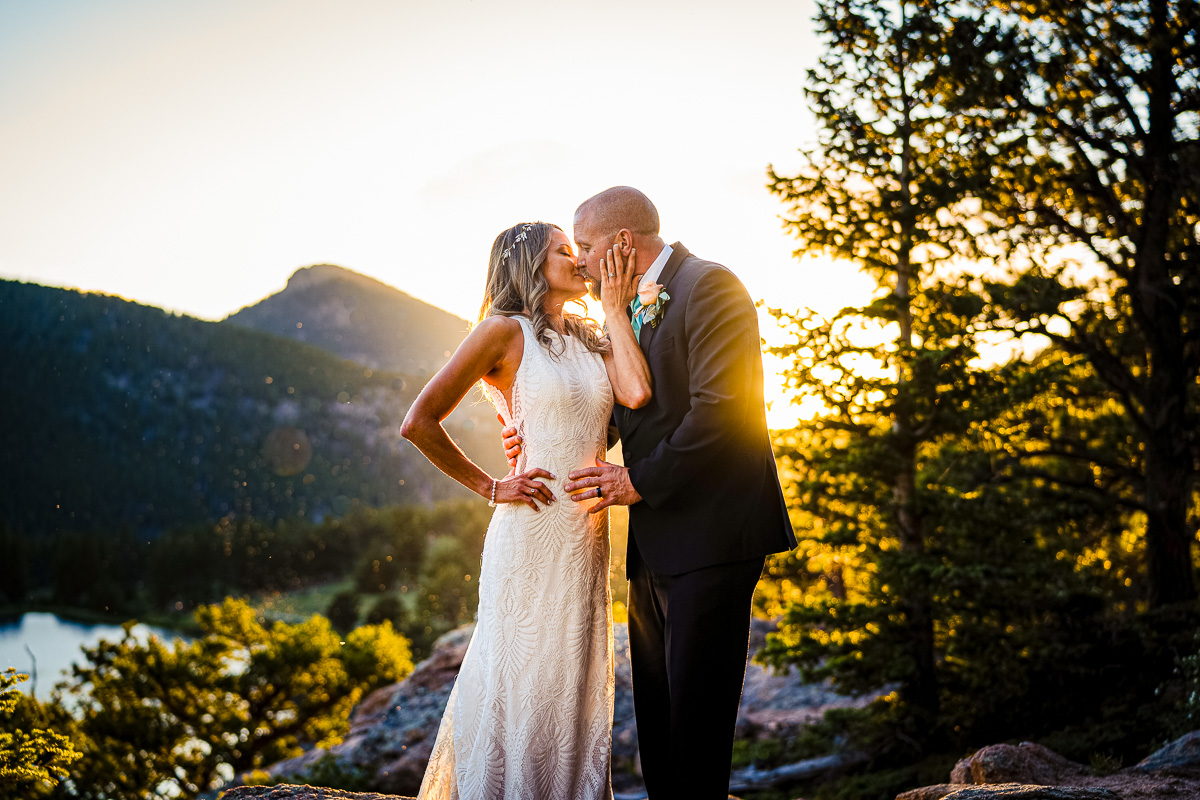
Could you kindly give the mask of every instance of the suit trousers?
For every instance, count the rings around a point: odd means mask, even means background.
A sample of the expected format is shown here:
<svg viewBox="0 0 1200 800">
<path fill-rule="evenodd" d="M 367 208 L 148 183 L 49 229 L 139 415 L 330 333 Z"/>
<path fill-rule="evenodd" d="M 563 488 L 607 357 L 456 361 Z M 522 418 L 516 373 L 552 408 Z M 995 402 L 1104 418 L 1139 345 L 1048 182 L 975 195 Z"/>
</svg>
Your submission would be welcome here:
<svg viewBox="0 0 1200 800">
<path fill-rule="evenodd" d="M 691 800 L 727 800 L 734 730 L 745 673 L 752 596 L 766 559 L 762 558 L 711 566 L 672 576 L 656 574 L 642 560 L 632 537 L 628 565 L 629 581 L 629 633 L 633 690 L 642 772 L 649 800 L 665 800 L 676 797 Z"/>
</svg>

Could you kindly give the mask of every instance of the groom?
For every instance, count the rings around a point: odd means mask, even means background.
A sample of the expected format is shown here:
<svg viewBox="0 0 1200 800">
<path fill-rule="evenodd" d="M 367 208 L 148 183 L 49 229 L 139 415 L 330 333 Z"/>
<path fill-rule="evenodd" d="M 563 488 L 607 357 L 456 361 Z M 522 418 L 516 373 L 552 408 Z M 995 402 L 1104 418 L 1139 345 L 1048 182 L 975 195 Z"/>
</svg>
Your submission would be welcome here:
<svg viewBox="0 0 1200 800">
<path fill-rule="evenodd" d="M 759 331 L 755 307 L 743 285 L 727 267 L 692 256 L 679 242 L 668 246 L 660 236 L 658 211 L 643 193 L 631 187 L 613 187 L 583 202 L 573 221 L 579 266 L 596 286 L 610 249 L 627 259 L 636 248 L 639 268 L 646 267 L 639 286 L 661 285 L 660 304 L 644 307 L 634 300 L 635 330 L 651 371 L 654 397 L 640 410 L 616 406 L 613 413 L 623 447 L 625 467 L 604 463 L 571 473 L 565 488 L 577 502 L 601 497 L 592 512 L 617 504 L 630 506 L 627 566 L 632 677 L 642 770 L 649 798 L 727 798 L 734 731 L 747 654 L 751 598 L 767 555 L 796 546 L 781 491 L 766 424 Z M 512 429 L 506 431 L 506 448 L 518 442 Z"/>
</svg>

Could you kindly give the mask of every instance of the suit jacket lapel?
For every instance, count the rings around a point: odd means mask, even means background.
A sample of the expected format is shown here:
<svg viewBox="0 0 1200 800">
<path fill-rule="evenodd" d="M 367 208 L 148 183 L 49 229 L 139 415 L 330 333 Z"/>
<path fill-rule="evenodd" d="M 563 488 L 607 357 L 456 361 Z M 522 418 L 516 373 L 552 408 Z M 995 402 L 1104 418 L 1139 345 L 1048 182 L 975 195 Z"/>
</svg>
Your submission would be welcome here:
<svg viewBox="0 0 1200 800">
<path fill-rule="evenodd" d="M 678 271 L 682 263 L 689 254 L 686 248 L 681 243 L 677 242 L 672 245 L 672 253 L 659 276 L 658 282 L 670 294 L 668 283 Z M 640 348 L 644 354 L 648 354 L 650 344 L 654 337 L 658 327 L 645 323 L 642 328 L 639 339 Z M 672 300 L 667 300 L 664 309 L 664 315 L 669 312 Z"/>
<path fill-rule="evenodd" d="M 682 263 L 689 256 L 689 251 L 678 242 L 672 244 L 672 253 L 659 276 L 658 281 L 670 295 L 668 283 L 678 271 Z M 631 410 L 622 407 L 618 421 L 620 431 L 623 437 L 631 435 L 645 417 L 644 409 Z M 639 344 L 643 354 L 648 356 L 650 344 L 658 328 L 647 323 L 642 326 L 639 338 Z M 672 300 L 668 300 L 664 309 L 664 318 L 670 311 Z"/>
</svg>

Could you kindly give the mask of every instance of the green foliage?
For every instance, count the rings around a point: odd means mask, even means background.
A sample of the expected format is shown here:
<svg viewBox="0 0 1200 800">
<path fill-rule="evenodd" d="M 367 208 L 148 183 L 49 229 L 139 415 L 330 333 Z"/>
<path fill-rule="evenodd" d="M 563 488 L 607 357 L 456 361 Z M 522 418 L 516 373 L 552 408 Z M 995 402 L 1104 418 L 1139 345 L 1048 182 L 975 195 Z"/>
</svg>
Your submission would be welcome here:
<svg viewBox="0 0 1200 800">
<path fill-rule="evenodd" d="M 801 728 L 796 735 L 785 739 L 735 739 L 732 763 L 734 769 L 750 766 L 758 768 L 767 768 L 792 763 L 826 754 L 836 749 L 840 745 L 839 732 L 828 721 L 821 721 Z"/>
<path fill-rule="evenodd" d="M 829 598 L 808 594 L 787 613 L 784 636 L 793 636 L 787 656 L 839 676 L 844 689 L 855 692 L 898 682 L 899 699 L 916 718 L 912 733 L 917 739 L 941 733 L 935 723 L 944 692 L 939 691 L 937 575 L 956 582 L 964 565 L 942 552 L 944 530 L 961 519 L 958 495 L 967 489 L 952 458 L 949 470 L 935 467 L 942 451 L 961 438 L 991 405 L 985 397 L 998 391 L 996 379 L 978 362 L 979 324 L 984 305 L 975 285 L 944 276 L 968 223 L 966 203 L 977 180 L 963 170 L 963 148 L 980 132 L 943 117 L 936 60 L 946 13 L 919 3 L 846 0 L 818 5 L 817 25 L 829 48 L 809 77 L 809 104 L 821 123 L 819 149 L 805 153 L 806 162 L 797 177 L 785 178 L 771 170 L 771 188 L 790 208 L 784 224 L 807 249 L 850 261 L 877 282 L 874 300 L 822 320 L 814 312 L 775 313 L 788 321 L 797 341 L 774 351 L 792 361 L 787 381 L 801 397 L 819 399 L 828 411 L 802 426 L 782 448 L 798 512 L 815 527 L 811 557 L 836 571 L 837 591 Z"/>
<path fill-rule="evenodd" d="M 1172 740 L 1189 732 L 1200 729 L 1200 631 L 1197 631 L 1189 647 L 1180 651 L 1176 657 L 1171 677 L 1159 687 L 1156 693 L 1160 702 L 1172 710 L 1165 727 L 1165 739 Z"/>
<path fill-rule="evenodd" d="M 393 595 L 386 595 L 379 598 L 368 612 L 366 622 L 370 625 L 377 625 L 389 620 L 397 630 L 403 630 L 408 626 L 410 615 L 404 603 L 397 597 Z"/>
<path fill-rule="evenodd" d="M 0 674 L 0 791 L 29 797 L 40 795 L 46 788 L 55 786 L 66 777 L 68 767 L 80 757 L 69 738 L 53 730 L 34 727 L 27 729 L 14 719 L 14 713 L 21 704 L 21 696 L 15 688 L 18 683 L 28 679 L 28 675 L 18 674 L 11 668 Z"/>
<path fill-rule="evenodd" d="M 774 665 L 797 664 L 810 678 L 830 677 L 844 693 L 880 695 L 864 712 L 832 719 L 844 743 L 872 755 L 872 772 L 818 791 L 816 796 L 891 797 L 917 774 L 910 765 L 1014 737 L 1037 739 L 1077 760 L 1138 760 L 1161 736 L 1168 709 L 1185 695 L 1186 667 L 1172 677 L 1177 653 L 1193 653 L 1197 620 L 1192 583 L 1200 361 L 1197 225 L 1197 130 L 1195 50 L 1184 45 L 1200 21 L 1177 4 L 1151 13 L 1141 4 L 828 0 L 818 4 L 817 26 L 826 48 L 807 82 L 819 139 L 794 177 L 771 172 L 771 188 L 786 205 L 785 227 L 801 241 L 798 254 L 821 253 L 874 279 L 873 296 L 830 317 L 777 310 L 796 338 L 774 352 L 790 360 L 789 386 L 822 410 L 775 441 L 793 520 L 805 535 L 797 551 L 771 559 L 758 610 L 783 620 L 760 657 Z M 1164 216 L 1151 220 L 1143 211 L 1156 204 Z"/>
<path fill-rule="evenodd" d="M 187 607 L 230 593 L 295 590 L 315 581 L 326 581 L 347 575 L 359 561 L 379 558 L 385 552 L 392 555 L 400 574 L 406 577 L 417 574 L 430 525 L 457 535 L 476 519 L 473 501 L 461 501 L 430 509 L 408 506 L 379 509 L 360 508 L 339 518 L 329 518 L 318 524 L 295 521 L 279 522 L 272 526 L 252 518 L 220 520 L 216 525 L 194 526 L 168 533 L 150 545 L 150 568 L 145 578 L 151 602 L 163 605 L 182 600 Z"/>
<path fill-rule="evenodd" d="M 465 543 L 455 537 L 441 536 L 431 542 L 422 566 L 421 593 L 417 599 L 417 617 L 426 624 L 426 636 L 432 640 L 472 618 L 478 602 L 478 588 L 479 558 Z"/>
<path fill-rule="evenodd" d="M 404 564 L 394 555 L 393 548 L 389 547 L 381 554 L 382 558 L 369 558 L 362 564 L 356 577 L 356 586 L 360 592 L 377 594 L 388 591 L 397 585 L 402 579 L 416 577 L 409 571 L 404 569 Z"/>
<path fill-rule="evenodd" d="M 360 597 L 357 592 L 347 591 L 336 594 L 330 604 L 326 614 L 331 624 L 339 631 L 348 631 L 356 626 L 359 616 Z"/>
<path fill-rule="evenodd" d="M 190 612 L 197 606 L 230 595 L 259 595 L 294 592 L 342 579 L 359 567 L 359 579 L 376 562 L 387 566 L 390 590 L 408 593 L 420 584 L 428 540 L 443 535 L 461 539 L 477 564 L 487 523 L 487 506 L 476 501 L 453 501 L 431 507 L 411 506 L 357 509 L 339 518 L 328 518 L 319 523 L 289 520 L 268 524 L 253 518 L 225 518 L 212 525 L 189 525 L 148 540 L 125 532 L 106 535 L 71 533 L 34 537 L 0 530 L 0 550 L 14 553 L 13 561 L 0 561 L 0 574 L 12 575 L 0 591 L 21 592 L 26 601 L 126 615 L 157 615 L 178 609 Z"/>
<path fill-rule="evenodd" d="M 301 753 L 303 745 L 331 746 L 347 731 L 351 708 L 371 689 L 403 678 L 413 668 L 407 642 L 387 624 L 359 628 L 340 638 L 326 619 L 316 616 L 300 624 L 263 624 L 245 602 L 227 599 L 223 604 L 200 607 L 194 616 L 203 634 L 193 642 L 136 641 L 128 624 L 120 642 L 103 642 L 86 652 L 87 664 L 75 668 L 74 680 L 57 701 L 73 700 L 78 710 L 78 731 L 84 757 L 71 772 L 72 797 L 91 798 L 193 797 L 219 787 L 228 778 Z"/>
<path fill-rule="evenodd" d="M 938 66 L 944 80 L 947 115 L 987 129 L 988 137 L 967 147 L 966 171 L 989 178 L 976 192 L 979 226 L 975 236 L 963 240 L 985 270 L 990 327 L 1041 348 L 1047 341 L 1090 367 L 1097 396 L 1123 418 L 1128 445 L 1116 450 L 1041 435 L 1037 444 L 1086 465 L 1097 474 L 1096 484 L 1122 483 L 1131 488 L 1121 499 L 1140 508 L 1145 562 L 1144 598 L 1154 606 L 1194 600 L 1195 493 L 1200 472 L 1200 197 L 1200 53 L 1195 46 L 1200 20 L 1193 3 L 1075 0 L 1018 3 L 973 0 L 946 29 L 949 45 Z"/>
</svg>

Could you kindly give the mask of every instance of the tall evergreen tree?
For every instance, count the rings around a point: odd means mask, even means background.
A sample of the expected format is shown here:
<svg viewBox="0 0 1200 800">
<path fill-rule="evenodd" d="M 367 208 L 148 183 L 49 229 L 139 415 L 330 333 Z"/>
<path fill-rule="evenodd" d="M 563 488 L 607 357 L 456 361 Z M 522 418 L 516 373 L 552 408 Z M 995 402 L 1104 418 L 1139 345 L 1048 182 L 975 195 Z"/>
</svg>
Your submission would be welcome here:
<svg viewBox="0 0 1200 800">
<path fill-rule="evenodd" d="M 786 227 L 802 241 L 797 256 L 819 251 L 874 278 L 874 300 L 823 319 L 812 313 L 777 313 L 791 323 L 796 342 L 775 351 L 793 361 L 789 380 L 800 396 L 818 399 L 825 410 L 777 439 L 793 512 L 808 534 L 796 552 L 773 561 L 775 595 L 763 602 L 784 615 L 762 654 L 769 664 L 797 663 L 810 675 L 831 676 L 842 691 L 864 694 L 899 687 L 870 706 L 862 728 L 845 716 L 830 723 L 895 770 L 889 781 L 912 781 L 911 767 L 942 745 L 950 752 L 1014 737 L 1039 738 L 1080 759 L 1101 751 L 1138 759 L 1160 728 L 1164 703 L 1156 692 L 1171 681 L 1170 650 L 1189 646 L 1195 616 L 1183 606 L 1129 615 L 1139 544 L 1126 529 L 1146 509 L 1145 422 L 1123 411 L 1102 361 L 1072 338 L 1109 348 L 1139 381 L 1148 375 L 1141 332 L 1127 338 L 1134 303 L 1104 283 L 1070 285 L 1070 269 L 1053 270 L 1055 249 L 1071 239 L 1033 236 L 1037 213 L 998 218 L 1001 199 L 1018 195 L 1002 171 L 1024 169 L 1021 200 L 1087 204 L 1082 189 L 1038 172 L 1037 157 L 1072 159 L 1055 141 L 1037 139 L 1005 116 L 1013 97 L 996 89 L 1010 69 L 1004 47 L 1019 48 L 1022 37 L 1052 37 L 1044 17 L 1013 30 L 1011 6 L 972 0 L 958 2 L 828 0 L 818 5 L 817 24 L 827 46 L 808 83 L 820 138 L 795 177 L 771 173 L 771 188 L 787 204 Z M 1052 341 L 1005 351 L 1003 334 L 1047 331 Z M 1166 601 L 1159 554 L 1148 557 L 1155 603 Z M 1191 234 L 1177 234 L 1174 259 L 1195 263 Z M 1182 328 L 1194 331 L 1194 317 L 1183 315 Z"/>
<path fill-rule="evenodd" d="M 1049 451 L 1092 467 L 1102 483 L 1133 484 L 1145 519 L 1148 601 L 1153 607 L 1197 598 L 1193 551 L 1198 519 L 1189 517 L 1200 477 L 1200 75 L 1200 6 L 1190 0 L 971 0 L 976 12 L 959 17 L 945 61 L 945 103 L 951 116 L 991 129 L 990 137 L 972 140 L 972 172 L 990 178 L 978 199 L 988 235 L 971 240 L 981 258 L 991 258 L 1006 273 L 989 287 L 995 326 L 1017 337 L 1035 335 L 1088 362 L 1113 404 L 1129 419 L 1129 445 L 1115 461 L 1111 450 L 1045 436 L 1027 459 Z"/>
<path fill-rule="evenodd" d="M 961 149 L 979 133 L 946 117 L 939 103 L 936 62 L 946 21 L 940 3 L 834 0 L 818 4 L 817 26 L 828 47 L 810 74 L 807 95 L 820 127 L 819 146 L 805 153 L 800 174 L 786 177 L 770 170 L 770 188 L 790 207 L 785 226 L 802 242 L 798 255 L 819 251 L 859 267 L 877 282 L 877 297 L 870 305 L 844 309 L 828 321 L 809 314 L 788 315 L 798 340 L 778 352 L 795 360 L 789 379 L 801 394 L 819 398 L 830 411 L 805 427 L 824 444 L 806 458 L 824 461 L 800 496 L 805 510 L 821 519 L 842 519 L 826 535 L 844 545 L 853 542 L 883 553 L 894 540 L 901 558 L 870 594 L 886 604 L 875 613 L 883 638 L 907 642 L 898 671 L 886 678 L 902 680 L 904 701 L 932 716 L 939 704 L 926 540 L 928 503 L 918 482 L 923 446 L 962 428 L 971 393 L 988 378 L 970 363 L 977 356 L 973 328 L 982 303 L 964 283 L 947 282 L 938 272 L 955 254 L 951 243 L 965 235 L 962 203 L 971 193 L 970 174 L 962 169 Z M 883 516 L 842 508 L 850 486 L 835 486 L 836 476 L 857 486 L 860 501 Z M 854 328 L 871 328 L 879 338 L 870 342 Z"/>
</svg>

